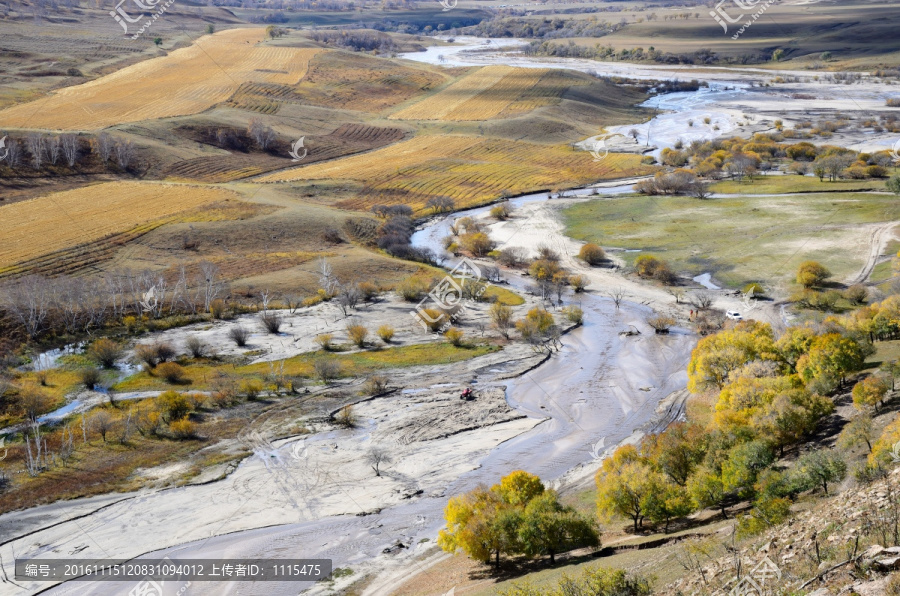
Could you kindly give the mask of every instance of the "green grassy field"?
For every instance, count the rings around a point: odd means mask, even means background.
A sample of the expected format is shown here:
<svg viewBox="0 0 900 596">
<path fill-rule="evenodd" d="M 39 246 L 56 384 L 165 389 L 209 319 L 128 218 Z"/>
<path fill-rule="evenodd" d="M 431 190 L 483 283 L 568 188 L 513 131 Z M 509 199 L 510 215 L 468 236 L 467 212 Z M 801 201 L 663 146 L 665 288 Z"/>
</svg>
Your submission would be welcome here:
<svg viewBox="0 0 900 596">
<path fill-rule="evenodd" d="M 808 259 L 818 260 L 831 270 L 835 280 L 840 280 L 861 268 L 868 253 L 868 230 L 858 228 L 862 224 L 893 221 L 900 217 L 900 206 L 892 195 L 842 193 L 797 195 L 790 197 L 745 197 L 702 201 L 683 197 L 655 197 L 633 196 L 591 201 L 575 205 L 564 212 L 567 233 L 576 239 L 595 242 L 604 246 L 642 251 L 620 253 L 630 265 L 639 254 L 654 254 L 668 261 L 676 271 L 691 276 L 711 271 L 717 280 L 736 289 L 753 280 L 766 285 L 784 287 L 789 284 L 799 263 Z"/>
<path fill-rule="evenodd" d="M 773 176 L 759 176 L 750 181 L 722 181 L 711 185 L 712 192 L 719 194 L 765 194 L 823 192 L 848 192 L 872 190 L 879 190 L 886 191 L 885 180 L 840 180 L 832 182 L 826 181 L 822 182 L 815 176 L 773 175 Z"/>
</svg>

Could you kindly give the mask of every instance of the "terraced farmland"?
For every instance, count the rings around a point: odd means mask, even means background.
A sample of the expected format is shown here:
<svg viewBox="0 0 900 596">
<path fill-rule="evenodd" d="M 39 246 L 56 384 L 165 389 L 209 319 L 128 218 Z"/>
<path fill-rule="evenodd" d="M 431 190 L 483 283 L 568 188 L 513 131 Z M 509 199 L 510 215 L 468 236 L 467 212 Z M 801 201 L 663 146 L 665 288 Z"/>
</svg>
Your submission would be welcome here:
<svg viewBox="0 0 900 596">
<path fill-rule="evenodd" d="M 320 50 L 258 46 L 264 35 L 263 28 L 229 30 L 201 38 L 188 47 L 173 51 L 169 55 L 145 61 L 84 84 L 59 90 L 49 97 L 0 111 L 0 126 L 19 128 L 34 128 L 64 130 L 91 130 L 125 123 L 199 113 L 232 96 L 242 83 L 268 83 L 278 85 L 294 85 L 305 75 L 309 60 Z"/>
<path fill-rule="evenodd" d="M 289 146 L 276 148 L 273 155 L 265 153 L 233 154 L 225 156 L 200 157 L 177 162 L 164 172 L 165 177 L 176 180 L 187 180 L 217 183 L 235 180 L 287 167 L 294 164 L 287 157 Z M 397 128 L 378 127 L 360 124 L 344 124 L 330 134 L 306 138 L 305 146 L 308 151 L 303 163 L 313 163 L 384 146 L 402 139 L 405 133 Z"/>
<path fill-rule="evenodd" d="M 38 198 L 0 207 L 0 236 L 5 240 L 0 246 L 0 274 L 17 270 L 16 264 L 36 259 L 47 254 L 70 250 L 82 245 L 127 232 L 132 235 L 146 233 L 167 217 L 204 205 L 236 197 L 232 192 L 216 188 L 130 182 L 110 182 L 46 195 Z"/>
<path fill-rule="evenodd" d="M 479 137 L 434 135 L 417 137 L 364 155 L 341 159 L 330 163 L 297 168 L 260 178 L 268 182 L 326 179 L 348 179 L 361 182 L 366 186 L 355 198 L 337 203 L 339 207 L 364 211 L 375 204 L 404 203 L 420 209 L 431 196 L 450 196 L 459 208 L 494 200 L 503 193 L 518 194 L 557 186 L 561 179 L 572 185 L 586 184 L 594 181 L 650 173 L 654 168 L 642 164 L 639 155 L 611 154 L 599 162 L 594 162 L 590 154 L 573 150 L 567 146 L 551 146 L 501 140 L 486 140 Z"/>
<path fill-rule="evenodd" d="M 518 68 L 496 65 L 481 68 L 432 95 L 391 115 L 392 119 L 415 120 L 478 121 L 525 112 L 552 102 L 573 84 L 587 84 L 561 75 L 549 69 Z"/>
</svg>

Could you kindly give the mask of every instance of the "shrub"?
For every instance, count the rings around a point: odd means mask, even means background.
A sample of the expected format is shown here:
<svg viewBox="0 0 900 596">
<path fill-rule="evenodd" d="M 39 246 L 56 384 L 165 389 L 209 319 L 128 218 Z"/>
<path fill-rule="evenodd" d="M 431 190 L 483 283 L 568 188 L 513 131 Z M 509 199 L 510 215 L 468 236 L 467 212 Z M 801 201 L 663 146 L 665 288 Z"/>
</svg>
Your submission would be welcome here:
<svg viewBox="0 0 900 596">
<path fill-rule="evenodd" d="M 135 355 L 137 359 L 145 364 L 150 369 L 154 368 L 159 362 L 155 346 L 146 344 L 140 344 L 135 347 Z"/>
<path fill-rule="evenodd" d="M 101 372 L 96 368 L 91 367 L 79 370 L 79 378 L 86 389 L 90 390 L 94 390 L 101 380 Z"/>
<path fill-rule="evenodd" d="M 845 290 L 843 297 L 853 304 L 863 304 L 867 302 L 869 295 L 868 288 L 861 284 L 854 284 Z"/>
<path fill-rule="evenodd" d="M 221 299 L 215 299 L 210 304 L 210 312 L 214 319 L 222 319 L 225 311 L 225 302 Z"/>
<path fill-rule="evenodd" d="M 280 332 L 280 328 L 283 323 L 283 320 L 280 314 L 272 311 L 268 311 L 260 315 L 260 321 L 264 329 L 271 334 L 277 334 Z"/>
<path fill-rule="evenodd" d="M 339 410 L 334 419 L 337 424 L 345 428 L 354 428 L 357 424 L 357 420 L 352 408 L 352 405 L 347 405 Z"/>
<path fill-rule="evenodd" d="M 511 208 L 507 202 L 503 202 L 495 206 L 490 209 L 490 215 L 496 219 L 502 221 L 508 219 L 511 215 Z"/>
<path fill-rule="evenodd" d="M 579 275 L 574 275 L 569 278 L 569 283 L 572 287 L 575 293 L 579 293 L 584 292 L 589 283 L 586 277 Z"/>
<path fill-rule="evenodd" d="M 581 247 L 578 256 L 579 258 L 589 265 L 594 266 L 602 264 L 606 259 L 605 252 L 599 245 L 592 243 L 587 243 Z"/>
<path fill-rule="evenodd" d="M 374 374 L 367 379 L 364 388 L 364 392 L 371 395 L 378 395 L 384 393 L 388 386 L 388 377 L 380 374 Z"/>
<path fill-rule="evenodd" d="M 656 332 L 661 334 L 668 333 L 671 327 L 675 325 L 676 321 L 672 317 L 661 315 L 648 318 L 647 322 Z"/>
<path fill-rule="evenodd" d="M 581 324 L 583 321 L 583 311 L 579 306 L 571 306 L 563 307 L 562 312 L 568 321 L 575 324 Z"/>
<path fill-rule="evenodd" d="M 427 308 L 417 311 L 416 315 L 426 326 L 430 331 L 435 332 L 439 331 L 443 326 L 448 317 L 446 313 L 434 308 Z"/>
<path fill-rule="evenodd" d="M 357 287 L 362 297 L 363 301 L 369 303 L 374 301 L 377 296 L 379 292 L 377 287 L 374 283 L 368 282 L 360 282 Z"/>
<path fill-rule="evenodd" d="M 122 347 L 119 343 L 107 338 L 101 338 L 94 342 L 88 350 L 88 356 L 95 362 L 105 368 L 114 368 L 116 362 L 122 355 L 123 351 Z"/>
<path fill-rule="evenodd" d="M 634 262 L 634 267 L 637 274 L 642 277 L 649 278 L 653 277 L 659 267 L 665 264 L 663 261 L 652 255 L 639 255 Z"/>
<path fill-rule="evenodd" d="M 156 374 L 171 384 L 178 384 L 183 383 L 186 379 L 184 369 L 179 364 L 172 362 L 165 362 L 167 363 L 162 363 L 156 367 Z"/>
<path fill-rule="evenodd" d="M 346 328 L 350 341 L 360 348 L 364 348 L 366 345 L 366 340 L 368 336 L 368 331 L 365 326 L 357 322 L 352 321 L 347 324 Z"/>
<path fill-rule="evenodd" d="M 263 383 L 257 379 L 249 379 L 241 382 L 241 392 L 246 396 L 248 400 L 253 401 L 257 399 L 263 390 Z"/>
<path fill-rule="evenodd" d="M 196 425 L 186 418 L 172 422 L 169 427 L 174 436 L 179 439 L 184 440 L 194 438 L 196 435 Z"/>
<path fill-rule="evenodd" d="M 178 392 L 169 390 L 160 394 L 155 400 L 166 421 L 173 422 L 185 418 L 190 412 L 192 408 L 190 401 L 186 396 Z"/>
<path fill-rule="evenodd" d="M 196 336 L 189 336 L 185 342 L 185 346 L 191 356 L 196 359 L 203 358 L 208 353 L 209 345 Z"/>
<path fill-rule="evenodd" d="M 555 276 L 563 271 L 559 263 L 551 259 L 539 258 L 532 262 L 532 263 L 529 267 L 529 275 L 539 281 L 548 280 L 552 280 Z"/>
<path fill-rule="evenodd" d="M 460 244 L 462 248 L 477 257 L 482 257 L 489 253 L 493 248 L 494 244 L 487 234 L 483 232 L 466 233 L 460 237 Z"/>
<path fill-rule="evenodd" d="M 396 290 L 400 297 L 409 302 L 415 302 L 420 300 L 428 290 L 428 285 L 425 280 L 419 277 L 413 277 L 400 282 L 397 286 Z"/>
<path fill-rule="evenodd" d="M 745 294 L 749 294 L 752 290 L 752 296 L 757 298 L 765 296 L 765 291 L 764 287 L 760 283 L 752 282 L 745 285 L 741 291 Z"/>
<path fill-rule="evenodd" d="M 527 255 L 524 249 L 516 247 L 500 249 L 496 260 L 502 265 L 508 267 L 519 267 L 524 265 L 527 261 Z"/>
<path fill-rule="evenodd" d="M 315 376 L 321 381 L 326 384 L 340 375 L 341 370 L 341 366 L 339 362 L 331 358 L 322 357 L 315 360 L 313 366 Z"/>
<path fill-rule="evenodd" d="M 333 335 L 328 333 L 324 333 L 316 336 L 315 340 L 323 350 L 327 351 L 331 351 L 333 348 Z"/>
<path fill-rule="evenodd" d="M 173 359 L 177 356 L 177 352 L 171 344 L 164 342 L 160 342 L 153 345 L 154 350 L 155 349 L 158 362 L 162 363 Z"/>
<path fill-rule="evenodd" d="M 383 342 L 387 344 L 391 342 L 395 334 L 395 329 L 391 326 L 386 324 L 380 326 L 377 330 L 377 335 Z"/>
<path fill-rule="evenodd" d="M 452 345 L 456 347 L 460 347 L 463 343 L 464 332 L 458 328 L 452 327 L 445 332 L 445 336 Z"/>
<path fill-rule="evenodd" d="M 238 347 L 245 347 L 251 333 L 245 328 L 239 325 L 230 329 L 228 333 L 229 338 L 235 342 Z"/>
</svg>

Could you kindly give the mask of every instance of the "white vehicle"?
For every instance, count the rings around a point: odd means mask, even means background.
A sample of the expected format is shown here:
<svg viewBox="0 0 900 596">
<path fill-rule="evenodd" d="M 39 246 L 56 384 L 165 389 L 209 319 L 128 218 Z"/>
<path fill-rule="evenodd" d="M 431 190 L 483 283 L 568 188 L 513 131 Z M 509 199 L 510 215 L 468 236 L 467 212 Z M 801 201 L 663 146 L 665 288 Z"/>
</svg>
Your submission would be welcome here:
<svg viewBox="0 0 900 596">
<path fill-rule="evenodd" d="M 739 321 L 743 320 L 741 315 L 739 312 L 735 311 L 727 311 L 726 314 L 726 318 L 737 321 Z"/>
</svg>

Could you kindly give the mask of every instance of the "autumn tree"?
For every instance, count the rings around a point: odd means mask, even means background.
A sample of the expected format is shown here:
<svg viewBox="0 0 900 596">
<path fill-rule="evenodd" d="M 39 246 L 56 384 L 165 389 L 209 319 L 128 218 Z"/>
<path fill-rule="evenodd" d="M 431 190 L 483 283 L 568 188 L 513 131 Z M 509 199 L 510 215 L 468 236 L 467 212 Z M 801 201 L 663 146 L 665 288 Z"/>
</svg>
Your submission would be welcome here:
<svg viewBox="0 0 900 596">
<path fill-rule="evenodd" d="M 827 387 L 833 388 L 838 382 L 843 383 L 846 374 L 860 369 L 865 361 L 866 351 L 862 345 L 855 339 L 836 333 L 828 333 L 817 337 L 810 346 L 809 352 L 799 358 L 796 367 L 799 374 L 808 385 L 813 381 L 817 381 Z"/>
<path fill-rule="evenodd" d="M 733 328 L 701 339 L 694 350 L 688 368 L 689 383 L 688 388 L 695 392 L 711 387 L 722 389 L 731 372 L 754 360 L 777 360 L 779 356 L 774 341 L 774 336 L 770 325 L 756 321 L 742 321 Z"/>
<path fill-rule="evenodd" d="M 869 407 L 873 407 L 877 413 L 879 404 L 884 398 L 889 388 L 886 382 L 880 377 L 872 375 L 863 379 L 855 384 L 852 390 L 853 405 L 859 410 L 863 411 Z"/>
<path fill-rule="evenodd" d="M 654 474 L 652 469 L 646 458 L 642 457 L 634 446 L 628 445 L 618 448 L 610 458 L 605 459 L 595 478 L 598 489 L 597 501 L 598 511 L 601 518 L 609 519 L 618 516 L 632 518 L 634 531 L 637 532 L 647 514 L 646 508 L 652 492 L 659 490 L 658 476 Z"/>
<path fill-rule="evenodd" d="M 819 286 L 832 275 L 824 266 L 814 261 L 804 261 L 799 267 L 797 272 L 796 281 L 805 288 L 811 288 L 815 286 Z"/>
</svg>

